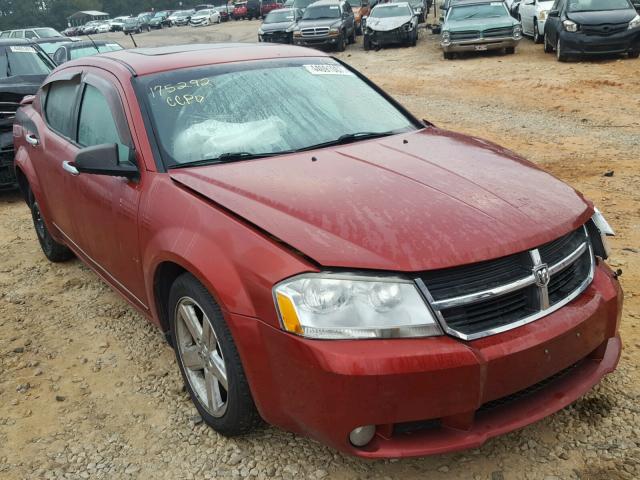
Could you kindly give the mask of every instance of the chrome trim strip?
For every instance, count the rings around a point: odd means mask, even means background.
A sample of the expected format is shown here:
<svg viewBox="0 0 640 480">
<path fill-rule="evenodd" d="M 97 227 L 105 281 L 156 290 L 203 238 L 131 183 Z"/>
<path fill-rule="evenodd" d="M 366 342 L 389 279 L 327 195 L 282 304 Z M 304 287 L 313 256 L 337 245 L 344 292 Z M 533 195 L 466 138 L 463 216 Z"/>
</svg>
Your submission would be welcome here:
<svg viewBox="0 0 640 480">
<path fill-rule="evenodd" d="M 549 267 L 550 274 L 553 275 L 563 270 L 578 260 L 581 255 L 587 250 L 587 242 L 585 241 L 568 256 L 562 260 L 555 264 Z"/>
<path fill-rule="evenodd" d="M 432 305 L 436 309 L 445 309 L 468 304 L 477 303 L 477 302 L 506 294 L 526 287 L 535 283 L 535 279 L 532 274 L 517 281 L 479 292 L 437 301 L 434 301 Z"/>
<path fill-rule="evenodd" d="M 446 302 L 450 302 L 456 299 L 449 299 L 435 302 L 424 281 L 420 278 L 415 279 L 416 286 L 432 306 L 437 319 L 440 323 L 443 330 L 450 335 L 466 341 L 470 341 L 505 332 L 533 322 L 553 313 L 566 305 L 575 299 L 586 290 L 593 280 L 595 273 L 595 257 L 591 243 L 586 240 L 577 249 L 564 259 L 550 267 L 556 273 L 567 267 L 570 263 L 560 268 L 559 267 L 568 257 L 575 257 L 574 261 L 578 260 L 585 249 L 588 249 L 590 258 L 590 269 L 589 273 L 583 282 L 571 293 L 561 301 L 537 312 L 529 316 L 514 322 L 477 333 L 467 335 L 449 327 L 440 310 L 439 303 Z M 588 240 L 586 226 L 583 226 L 583 231 Z M 533 255 L 534 251 L 539 253 L 536 248 L 529 253 Z M 575 253 L 581 250 L 580 254 Z M 455 298 L 465 298 L 466 296 Z"/>
<path fill-rule="evenodd" d="M 114 277 L 105 269 L 90 256 L 71 239 L 55 222 L 52 222 L 55 227 L 65 238 L 69 243 L 73 244 L 74 248 L 80 252 L 85 257 L 99 270 L 98 274 L 102 276 L 106 276 L 109 280 L 119 288 L 124 291 L 139 303 L 144 309 L 149 310 L 149 307 Z"/>
</svg>

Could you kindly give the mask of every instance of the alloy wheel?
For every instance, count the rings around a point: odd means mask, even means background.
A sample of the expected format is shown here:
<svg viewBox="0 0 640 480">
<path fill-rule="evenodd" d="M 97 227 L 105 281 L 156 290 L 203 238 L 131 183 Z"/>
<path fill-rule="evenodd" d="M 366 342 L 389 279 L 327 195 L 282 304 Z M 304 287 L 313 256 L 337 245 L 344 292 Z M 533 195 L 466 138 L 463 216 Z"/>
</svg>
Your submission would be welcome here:
<svg viewBox="0 0 640 480">
<path fill-rule="evenodd" d="M 218 338 L 210 320 L 196 301 L 189 297 L 183 297 L 177 304 L 175 314 L 175 332 L 177 343 L 176 348 L 191 388 L 196 395 L 199 402 L 206 411 L 214 417 L 220 418 L 225 414 L 228 404 L 228 381 L 226 364 Z"/>
</svg>

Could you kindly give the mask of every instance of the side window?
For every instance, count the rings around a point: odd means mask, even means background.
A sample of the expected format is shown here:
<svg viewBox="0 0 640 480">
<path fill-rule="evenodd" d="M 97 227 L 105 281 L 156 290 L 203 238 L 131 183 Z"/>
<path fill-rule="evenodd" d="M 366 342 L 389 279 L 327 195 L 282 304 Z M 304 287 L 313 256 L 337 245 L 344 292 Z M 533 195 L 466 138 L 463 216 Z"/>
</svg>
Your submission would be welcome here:
<svg viewBox="0 0 640 480">
<path fill-rule="evenodd" d="M 106 99 L 97 88 L 90 85 L 86 85 L 80 110 L 78 133 L 78 142 L 81 146 L 86 147 L 107 144 L 117 144 L 119 149 L 119 159 L 120 163 L 129 163 L 129 157 L 130 151 L 128 147 L 122 143 L 108 103 Z"/>
<path fill-rule="evenodd" d="M 8 32 L 3 32 L 0 34 L 0 38 L 6 38 L 10 37 L 10 36 L 12 32 L 10 32 L 6 31 Z"/>
<path fill-rule="evenodd" d="M 26 30 L 24 33 L 25 38 L 29 38 L 30 39 L 34 38 L 38 38 L 36 34 L 33 30 Z"/>
<path fill-rule="evenodd" d="M 75 103 L 78 85 L 78 81 L 57 81 L 49 84 L 46 100 L 45 114 L 47 122 L 52 130 L 67 138 L 71 139 L 73 135 L 73 107 Z"/>
</svg>

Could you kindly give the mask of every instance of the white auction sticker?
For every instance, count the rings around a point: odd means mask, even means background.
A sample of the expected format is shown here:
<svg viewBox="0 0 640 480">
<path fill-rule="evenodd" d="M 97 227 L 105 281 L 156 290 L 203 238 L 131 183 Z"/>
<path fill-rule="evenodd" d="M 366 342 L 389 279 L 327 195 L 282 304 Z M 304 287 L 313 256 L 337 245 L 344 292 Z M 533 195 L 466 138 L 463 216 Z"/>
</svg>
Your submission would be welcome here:
<svg viewBox="0 0 640 480">
<path fill-rule="evenodd" d="M 29 46 L 12 46 L 11 45 L 10 50 L 15 53 L 36 53 L 34 48 Z"/>
<path fill-rule="evenodd" d="M 313 64 L 311 65 L 303 65 L 306 70 L 315 75 L 353 75 L 353 73 L 348 70 L 341 65 L 321 64 Z"/>
</svg>

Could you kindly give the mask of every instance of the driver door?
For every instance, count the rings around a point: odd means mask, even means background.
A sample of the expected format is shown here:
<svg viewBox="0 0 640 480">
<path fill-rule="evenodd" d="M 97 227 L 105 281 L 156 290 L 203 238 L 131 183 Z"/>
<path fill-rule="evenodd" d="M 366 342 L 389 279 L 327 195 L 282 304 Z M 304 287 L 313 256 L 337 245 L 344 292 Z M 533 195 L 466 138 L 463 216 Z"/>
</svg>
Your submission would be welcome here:
<svg viewBox="0 0 640 480">
<path fill-rule="evenodd" d="M 141 191 L 141 180 L 129 180 L 125 178 L 68 171 L 68 182 L 73 208 L 78 247 L 92 266 L 132 301 L 147 310 L 138 238 L 138 209 Z M 117 79 L 108 73 L 94 73 L 88 68 L 82 79 L 78 112 L 78 125 L 74 153 L 83 148 L 107 144 L 117 144 L 120 163 L 135 163 L 135 150 L 122 99 L 124 94 L 120 89 Z"/>
<path fill-rule="evenodd" d="M 524 34 L 533 34 L 533 19 L 535 11 L 535 0 L 523 0 L 520 5 L 519 9 L 519 13 Z"/>
</svg>

